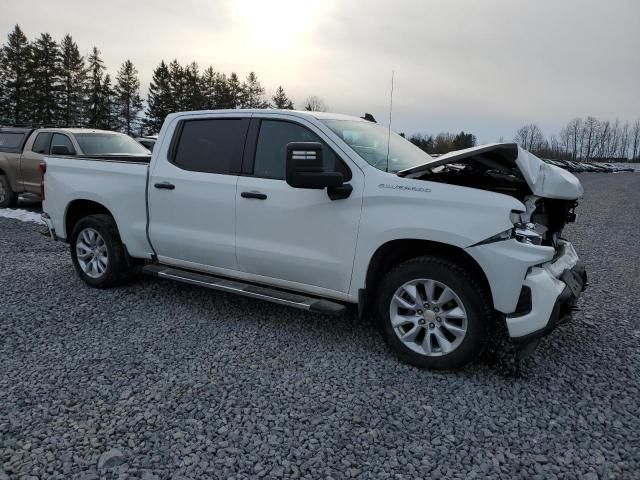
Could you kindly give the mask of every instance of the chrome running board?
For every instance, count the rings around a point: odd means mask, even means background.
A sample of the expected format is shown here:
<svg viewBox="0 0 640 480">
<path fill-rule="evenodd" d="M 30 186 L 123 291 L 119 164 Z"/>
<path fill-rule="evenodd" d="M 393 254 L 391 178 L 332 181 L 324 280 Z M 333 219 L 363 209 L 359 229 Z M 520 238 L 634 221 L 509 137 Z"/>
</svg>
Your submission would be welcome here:
<svg viewBox="0 0 640 480">
<path fill-rule="evenodd" d="M 311 297 L 299 294 L 224 278 L 156 264 L 149 264 L 142 267 L 142 272 L 146 274 L 221 291 L 241 295 L 252 298 L 264 300 L 283 305 L 323 314 L 336 315 L 342 313 L 346 310 L 345 305 L 328 300 Z"/>
</svg>

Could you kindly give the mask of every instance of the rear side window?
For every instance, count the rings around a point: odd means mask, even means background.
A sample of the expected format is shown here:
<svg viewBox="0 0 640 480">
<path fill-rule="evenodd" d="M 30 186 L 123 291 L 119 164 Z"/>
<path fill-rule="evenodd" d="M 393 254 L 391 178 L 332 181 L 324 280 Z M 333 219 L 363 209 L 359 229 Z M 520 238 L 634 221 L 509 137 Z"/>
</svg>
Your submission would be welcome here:
<svg viewBox="0 0 640 480">
<path fill-rule="evenodd" d="M 43 154 L 49 154 L 49 147 L 51 139 L 52 133 L 39 133 L 36 138 L 33 145 L 32 150 L 34 153 Z"/>
<path fill-rule="evenodd" d="M 25 134 L 16 132 L 0 132 L 0 149 L 20 149 Z"/>
<path fill-rule="evenodd" d="M 173 157 L 173 164 L 185 170 L 209 173 L 228 174 L 238 170 L 241 159 L 248 121 L 247 119 L 226 119 L 188 120 L 183 122 Z"/>
<path fill-rule="evenodd" d="M 285 180 L 286 166 L 286 145 L 291 142 L 320 142 L 323 146 L 323 157 L 325 168 L 329 171 L 337 171 L 343 174 L 345 181 L 351 180 L 351 172 L 330 147 L 325 144 L 317 135 L 301 125 L 284 121 L 262 120 L 257 142 L 254 166 L 254 176 L 264 178 Z"/>
<path fill-rule="evenodd" d="M 52 150 L 54 146 L 63 146 L 67 147 L 68 151 L 75 155 L 75 149 L 71 141 L 67 136 L 62 134 L 54 133 L 52 138 L 51 145 Z"/>
</svg>

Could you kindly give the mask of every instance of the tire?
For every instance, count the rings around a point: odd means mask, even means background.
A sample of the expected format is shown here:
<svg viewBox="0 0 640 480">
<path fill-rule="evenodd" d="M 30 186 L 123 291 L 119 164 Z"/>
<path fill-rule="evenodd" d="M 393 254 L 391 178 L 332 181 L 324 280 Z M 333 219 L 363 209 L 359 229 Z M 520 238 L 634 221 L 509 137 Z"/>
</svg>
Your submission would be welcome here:
<svg viewBox="0 0 640 480">
<path fill-rule="evenodd" d="M 9 182 L 8 178 L 4 175 L 0 175 L 0 208 L 9 208 L 13 207 L 17 204 L 18 196 L 12 189 Z"/>
<path fill-rule="evenodd" d="M 491 296 L 469 271 L 450 259 L 425 256 L 404 262 L 388 272 L 379 285 L 376 303 L 376 314 L 379 327 L 386 342 L 402 361 L 418 367 L 440 370 L 452 370 L 462 368 L 477 359 L 486 346 L 492 318 Z M 414 299 L 417 294 L 418 302 Z"/>
<path fill-rule="evenodd" d="M 82 218 L 73 229 L 70 241 L 70 247 L 73 264 L 80 278 L 88 285 L 95 288 L 109 288 L 126 283 L 130 278 L 130 272 L 128 256 L 124 246 L 121 241 L 115 222 L 111 216 L 106 214 L 96 214 Z M 85 252 L 84 259 L 81 252 Z M 87 257 L 87 252 L 92 252 Z"/>
</svg>

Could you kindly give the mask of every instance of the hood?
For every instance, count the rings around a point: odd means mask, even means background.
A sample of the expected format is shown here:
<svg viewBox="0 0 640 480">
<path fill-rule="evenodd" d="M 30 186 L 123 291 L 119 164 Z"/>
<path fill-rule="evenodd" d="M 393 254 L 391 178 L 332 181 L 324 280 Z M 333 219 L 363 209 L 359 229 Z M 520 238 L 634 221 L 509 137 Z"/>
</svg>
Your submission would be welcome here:
<svg viewBox="0 0 640 480">
<path fill-rule="evenodd" d="M 579 198 L 585 193 L 579 180 L 571 173 L 557 166 L 548 164 L 529 152 L 523 149 L 514 143 L 495 143 L 452 152 L 438 157 L 427 163 L 398 172 L 399 176 L 414 178 L 436 167 L 451 164 L 459 163 L 478 162 L 485 166 L 501 169 L 517 169 L 533 194 L 537 196 L 551 199 L 574 200 Z"/>
</svg>

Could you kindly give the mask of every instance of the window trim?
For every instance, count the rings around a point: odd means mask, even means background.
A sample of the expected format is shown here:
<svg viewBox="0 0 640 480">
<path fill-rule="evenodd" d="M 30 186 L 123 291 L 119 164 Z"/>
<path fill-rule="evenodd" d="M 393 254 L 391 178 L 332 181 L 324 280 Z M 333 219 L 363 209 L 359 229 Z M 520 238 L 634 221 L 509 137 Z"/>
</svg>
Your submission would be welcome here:
<svg viewBox="0 0 640 480">
<path fill-rule="evenodd" d="M 243 158 L 250 121 L 251 117 L 207 117 L 203 118 L 187 118 L 178 120 L 177 124 L 174 130 L 167 154 L 167 159 L 169 163 L 183 171 L 190 172 L 223 175 L 239 175 L 241 171 Z M 236 147 L 232 157 L 228 173 L 218 172 L 204 172 L 197 170 L 191 170 L 184 168 L 176 163 L 176 157 L 178 148 L 185 124 L 189 122 L 220 121 L 223 120 L 230 120 L 242 122 L 241 128 L 242 136 L 239 143 L 241 147 Z M 242 127 L 245 130 L 242 132 Z"/>
<path fill-rule="evenodd" d="M 255 175 L 255 161 L 257 150 L 257 144 L 261 127 L 263 121 L 290 123 L 305 129 L 319 138 L 328 149 L 333 152 L 339 162 L 341 162 L 348 174 L 344 179 L 345 184 L 353 179 L 353 173 L 351 168 L 348 163 L 344 161 L 342 155 L 338 154 L 334 148 L 329 143 L 323 139 L 321 135 L 304 124 L 289 119 L 275 118 L 252 118 L 252 123 L 245 146 L 245 153 L 242 165 L 242 176 L 250 176 L 256 178 L 261 178 L 267 180 L 273 180 L 286 181 L 286 179 L 278 179 L 260 176 Z"/>
<path fill-rule="evenodd" d="M 51 148 L 53 144 L 53 136 L 58 135 L 66 137 L 69 142 L 70 143 L 72 148 L 72 152 L 71 155 L 77 155 L 77 150 L 70 136 L 65 133 L 59 132 L 51 132 L 52 134 L 49 144 L 49 153 L 51 150 Z M 51 153 L 47 154 L 51 156 Z"/>
</svg>

